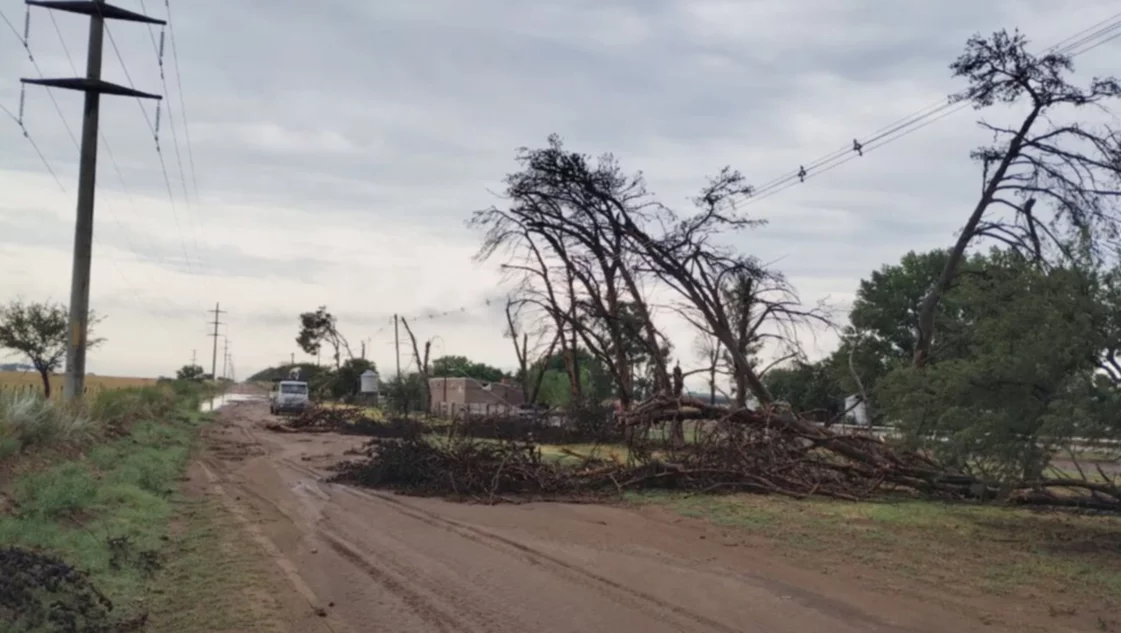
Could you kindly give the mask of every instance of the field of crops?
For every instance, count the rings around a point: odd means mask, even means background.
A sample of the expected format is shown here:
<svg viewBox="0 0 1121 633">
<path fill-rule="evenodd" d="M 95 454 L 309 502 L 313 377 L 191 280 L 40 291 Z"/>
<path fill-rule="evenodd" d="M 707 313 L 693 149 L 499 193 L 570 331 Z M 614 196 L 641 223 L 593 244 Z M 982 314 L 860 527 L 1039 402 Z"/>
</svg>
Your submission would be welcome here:
<svg viewBox="0 0 1121 633">
<path fill-rule="evenodd" d="M 88 375 L 86 379 L 86 393 L 92 393 L 106 389 L 116 389 L 149 385 L 155 383 L 155 379 L 147 378 L 115 377 L 107 376 Z M 33 372 L 0 372 L 0 391 L 11 390 L 42 390 L 42 384 L 40 376 Z M 56 397 L 61 394 L 65 376 L 59 374 L 51 376 L 52 396 Z"/>
</svg>

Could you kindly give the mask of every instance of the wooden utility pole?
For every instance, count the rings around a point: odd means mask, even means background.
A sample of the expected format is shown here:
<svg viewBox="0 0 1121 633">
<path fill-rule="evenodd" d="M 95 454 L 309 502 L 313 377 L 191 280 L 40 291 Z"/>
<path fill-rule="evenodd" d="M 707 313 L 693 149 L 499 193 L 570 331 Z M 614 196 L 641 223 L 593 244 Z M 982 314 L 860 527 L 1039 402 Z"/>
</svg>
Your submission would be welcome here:
<svg viewBox="0 0 1121 633">
<path fill-rule="evenodd" d="M 105 20 L 110 19 L 161 25 L 167 22 L 107 4 L 102 0 L 26 0 L 26 4 L 90 16 L 86 78 L 20 79 L 23 83 L 76 90 L 85 92 L 80 152 L 79 178 L 69 313 L 69 335 L 64 396 L 69 400 L 79 399 L 84 392 L 86 356 L 88 341 L 88 323 L 98 140 L 100 97 L 102 93 L 139 98 L 162 99 L 160 95 L 147 93 L 104 81 L 101 77 Z"/>
<path fill-rule="evenodd" d="M 399 334 L 399 325 L 398 327 L 399 320 L 397 315 L 395 313 L 394 318 L 395 351 L 396 365 L 396 374 L 399 378 L 401 374 L 400 363 Z"/>
<path fill-rule="evenodd" d="M 219 321 L 219 315 L 226 312 L 219 309 L 221 304 L 217 303 L 215 309 L 212 311 L 214 315 L 214 320 L 212 324 L 214 328 L 213 332 L 209 336 L 213 337 L 212 365 L 211 380 L 217 380 L 216 368 L 217 354 L 217 344 L 219 335 L 219 326 L 223 324 Z"/>
</svg>

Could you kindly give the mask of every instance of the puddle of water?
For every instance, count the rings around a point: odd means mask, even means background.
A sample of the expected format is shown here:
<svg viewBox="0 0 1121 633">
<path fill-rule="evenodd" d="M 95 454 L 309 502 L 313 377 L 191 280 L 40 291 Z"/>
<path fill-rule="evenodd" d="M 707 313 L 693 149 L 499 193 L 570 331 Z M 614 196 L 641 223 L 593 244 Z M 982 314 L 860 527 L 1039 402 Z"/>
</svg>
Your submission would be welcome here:
<svg viewBox="0 0 1121 633">
<path fill-rule="evenodd" d="M 217 396 L 201 404 L 200 411 L 214 411 L 222 407 L 235 402 L 244 401 L 258 400 L 262 398 L 261 396 L 248 394 L 241 394 L 231 393 Z"/>
</svg>

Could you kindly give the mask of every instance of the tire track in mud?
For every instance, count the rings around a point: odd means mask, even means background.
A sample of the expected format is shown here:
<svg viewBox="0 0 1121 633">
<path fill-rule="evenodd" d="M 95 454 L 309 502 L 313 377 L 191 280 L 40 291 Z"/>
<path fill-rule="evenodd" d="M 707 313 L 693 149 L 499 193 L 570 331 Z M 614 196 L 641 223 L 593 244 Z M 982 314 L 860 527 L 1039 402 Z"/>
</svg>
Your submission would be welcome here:
<svg viewBox="0 0 1121 633">
<path fill-rule="evenodd" d="M 412 519 L 443 530 L 506 555 L 523 560 L 535 566 L 549 569 L 553 573 L 579 585 L 593 585 L 597 589 L 605 589 L 616 595 L 616 601 L 645 611 L 653 609 L 657 612 L 676 617 L 685 630 L 696 631 L 698 624 L 714 632 L 727 633 L 740 633 L 739 629 L 732 627 L 680 606 L 669 604 L 650 594 L 637 590 L 541 551 L 483 529 L 455 521 L 416 507 L 389 494 L 360 490 L 341 484 L 331 484 L 330 489 L 367 501 L 392 506 L 395 511 Z M 287 459 L 278 459 L 277 463 L 312 477 L 322 478 L 328 475 Z"/>
<path fill-rule="evenodd" d="M 295 591 L 305 600 L 312 611 L 322 610 L 320 598 L 303 579 L 296 566 L 249 518 L 219 482 L 221 478 L 203 461 L 198 461 L 199 465 L 211 488 L 219 497 L 226 508 L 242 526 L 253 540 L 264 550 L 280 569 Z M 329 624 L 325 626 L 330 630 L 336 630 Z"/>
</svg>

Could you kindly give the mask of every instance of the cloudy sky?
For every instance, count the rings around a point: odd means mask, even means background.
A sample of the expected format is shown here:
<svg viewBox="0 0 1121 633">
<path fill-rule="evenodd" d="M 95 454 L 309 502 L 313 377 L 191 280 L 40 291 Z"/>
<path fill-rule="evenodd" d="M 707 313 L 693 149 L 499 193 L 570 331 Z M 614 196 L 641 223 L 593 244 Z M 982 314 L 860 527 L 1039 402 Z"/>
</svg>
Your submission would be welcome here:
<svg viewBox="0 0 1121 633">
<path fill-rule="evenodd" d="M 437 337 L 433 354 L 461 354 L 509 368 L 515 361 L 501 323 L 497 269 L 470 261 L 479 241 L 463 225 L 471 210 L 489 206 L 519 146 L 541 145 L 555 131 L 573 151 L 616 154 L 628 170 L 642 170 L 661 201 L 682 208 L 708 175 L 730 164 L 756 183 L 769 182 L 934 103 L 959 87 L 947 69 L 970 34 L 1020 26 L 1040 50 L 1117 12 L 1110 0 L 895 0 L 771 0 L 392 0 L 258 1 L 193 0 L 170 3 L 183 93 L 168 46 L 160 138 L 167 179 L 153 138 L 154 106 L 119 97 L 104 98 L 92 290 L 92 307 L 108 317 L 99 331 L 109 342 L 90 355 L 90 371 L 121 375 L 168 375 L 196 354 L 209 365 L 208 311 L 219 301 L 239 376 L 299 354 L 294 343 L 298 313 L 326 304 L 354 343 L 365 340 L 379 366 L 393 368 L 393 314 L 431 318 L 415 322 L 418 337 Z M 748 208 L 770 224 L 736 239 L 744 250 L 778 262 L 808 302 L 827 297 L 843 308 L 863 275 L 911 250 L 946 246 L 976 198 L 978 174 L 967 153 L 986 138 L 967 109 Z M 76 136 L 81 126 L 81 95 L 56 90 L 57 109 L 44 88 L 27 89 L 25 124 L 61 181 L 62 191 L 14 122 L 0 112 L 0 298 L 68 301 L 77 164 Z M 160 32 L 116 21 L 106 42 L 104 78 L 163 94 L 156 50 Z M 85 19 L 56 13 L 61 39 L 45 9 L 32 11 L 30 48 L 45 76 L 69 76 L 84 68 Z M 37 76 L 17 36 L 0 21 L 0 105 L 18 111 L 21 77 Z M 1115 41 L 1078 58 L 1080 78 L 1110 72 L 1121 42 Z M 117 5 L 166 18 L 168 8 L 158 0 L 118 0 Z M 23 0 L 0 0 L 0 10 L 22 31 Z M 689 349 L 694 336 L 677 323 L 666 323 L 681 349 Z M 827 351 L 836 340 L 826 332 L 809 343 L 812 356 Z"/>
</svg>

